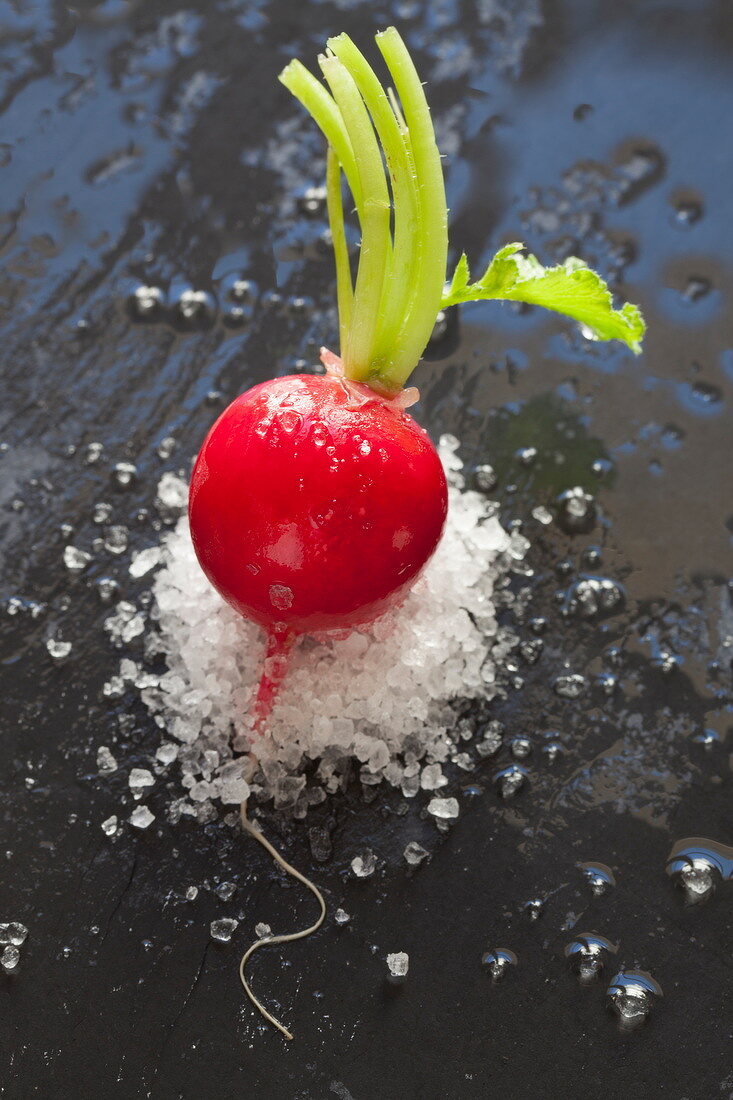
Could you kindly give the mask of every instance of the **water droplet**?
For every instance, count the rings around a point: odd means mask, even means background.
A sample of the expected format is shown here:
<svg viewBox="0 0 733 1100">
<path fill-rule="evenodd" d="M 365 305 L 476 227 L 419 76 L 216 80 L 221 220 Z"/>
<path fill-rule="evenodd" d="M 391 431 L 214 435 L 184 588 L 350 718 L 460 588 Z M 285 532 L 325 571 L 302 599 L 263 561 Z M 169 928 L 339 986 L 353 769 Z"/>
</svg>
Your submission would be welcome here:
<svg viewBox="0 0 733 1100">
<path fill-rule="evenodd" d="M 371 445 L 368 440 L 363 440 L 359 445 L 358 449 L 360 454 L 364 456 L 370 454 L 371 450 Z"/>
<path fill-rule="evenodd" d="M 692 275 L 688 277 L 684 290 L 682 292 L 683 297 L 689 302 L 694 303 L 707 296 L 710 292 L 712 288 L 712 284 L 710 280 L 703 276 Z"/>
<path fill-rule="evenodd" d="M 203 290 L 197 290 L 188 288 L 181 292 L 174 306 L 175 314 L 179 321 L 189 328 L 199 326 L 204 327 L 213 324 L 216 316 L 216 303 L 212 295 Z"/>
<path fill-rule="evenodd" d="M 102 577 L 97 582 L 97 590 L 99 597 L 102 602 L 111 602 L 116 596 L 119 587 L 117 581 L 109 577 Z"/>
<path fill-rule="evenodd" d="M 110 553 L 116 555 L 121 555 L 127 550 L 128 542 L 128 529 L 123 525 L 113 525 L 106 530 L 104 540 L 104 548 Z"/>
<path fill-rule="evenodd" d="M 513 755 L 518 759 L 525 759 L 532 753 L 532 742 L 527 736 L 518 736 L 513 739 L 510 746 Z"/>
<path fill-rule="evenodd" d="M 575 699 L 579 698 L 585 691 L 587 684 L 585 677 L 579 673 L 557 676 L 553 684 L 553 690 L 560 698 Z"/>
<path fill-rule="evenodd" d="M 592 530 L 596 522 L 596 508 L 594 498 L 579 485 L 560 493 L 556 500 L 557 508 L 557 523 L 567 534 L 587 533 Z"/>
<path fill-rule="evenodd" d="M 655 998 L 663 995 L 660 985 L 646 972 L 640 970 L 620 971 L 612 980 L 607 991 L 608 1006 L 617 1014 L 621 1028 L 625 1030 L 634 1029 L 645 1022 L 651 1010 Z"/>
<path fill-rule="evenodd" d="M 92 520 L 96 524 L 103 524 L 108 522 L 112 514 L 112 505 L 107 502 L 99 502 L 94 505 Z"/>
<path fill-rule="evenodd" d="M 522 910 L 525 916 L 533 922 L 539 920 L 544 911 L 545 905 L 545 899 L 541 898 L 533 898 L 522 904 Z"/>
<path fill-rule="evenodd" d="M 114 465 L 112 472 L 114 480 L 120 487 L 125 488 L 131 485 L 137 476 L 137 468 L 133 463 L 125 462 L 120 462 Z"/>
<path fill-rule="evenodd" d="M 608 955 L 617 953 L 618 946 L 613 944 L 608 939 L 593 932 L 580 933 L 580 934 L 565 947 L 565 955 L 571 968 L 577 973 L 581 982 L 590 981 L 599 975 L 608 961 Z"/>
<path fill-rule="evenodd" d="M 494 982 L 502 979 L 510 966 L 516 966 L 518 961 L 516 954 L 510 949 L 498 947 L 487 951 L 482 957 L 481 961 L 483 966 L 487 968 Z"/>
<path fill-rule="evenodd" d="M 576 121 L 582 121 L 589 117 L 593 113 L 594 109 L 593 106 L 587 103 L 580 103 L 573 111 L 573 119 Z"/>
<path fill-rule="evenodd" d="M 494 781 L 500 796 L 504 799 L 508 799 L 513 797 L 521 790 L 525 783 L 529 774 L 526 769 L 517 764 L 513 764 L 497 772 L 494 777 Z"/>
<path fill-rule="evenodd" d="M 312 425 L 311 434 L 313 442 L 316 446 L 321 447 L 326 445 L 330 438 L 330 434 L 323 424 L 317 422 Z"/>
<path fill-rule="evenodd" d="M 278 584 L 274 584 L 269 587 L 269 596 L 271 604 L 278 610 L 287 610 L 292 606 L 294 597 L 293 591 L 287 586 Z"/>
<path fill-rule="evenodd" d="M 302 213 L 315 218 L 325 213 L 326 205 L 326 189 L 322 186 L 313 186 L 305 189 L 303 193 L 297 199 L 298 208 Z"/>
<path fill-rule="evenodd" d="M 562 612 L 566 617 L 573 616 L 586 619 L 607 617 L 620 611 L 625 601 L 624 589 L 619 583 L 607 577 L 595 576 L 583 576 L 569 586 L 564 597 Z"/>
<path fill-rule="evenodd" d="M 283 409 L 277 414 L 276 421 L 287 435 L 292 435 L 302 426 L 302 417 L 299 413 L 292 409 Z"/>
<path fill-rule="evenodd" d="M 701 218 L 703 214 L 703 206 L 701 202 L 694 199 L 679 200 L 674 207 L 673 219 L 675 224 L 682 228 L 688 228 L 698 222 Z"/>
<path fill-rule="evenodd" d="M 160 287 L 148 285 L 140 285 L 131 293 L 129 300 L 130 312 L 136 320 L 151 320 L 161 316 L 164 299 L 164 293 Z"/>
<path fill-rule="evenodd" d="M 678 841 L 674 846 L 668 858 L 666 869 L 667 873 L 683 891 L 688 904 L 697 904 L 711 898 L 720 882 L 733 880 L 733 848 L 705 838 L 691 837 Z"/>
<path fill-rule="evenodd" d="M 520 464 L 526 467 L 532 466 L 536 461 L 538 453 L 537 448 L 529 446 L 521 448 L 516 452 L 516 458 Z"/>
<path fill-rule="evenodd" d="M 578 869 L 582 872 L 584 878 L 590 887 L 592 894 L 597 897 L 604 895 L 609 889 L 616 885 L 616 880 L 613 871 L 609 867 L 602 863 L 598 862 L 585 862 L 577 864 Z"/>
<path fill-rule="evenodd" d="M 474 485 L 478 491 L 487 493 L 491 491 L 496 487 L 498 479 L 496 474 L 492 466 L 488 464 L 483 464 L 476 467 L 474 474 Z"/>
</svg>

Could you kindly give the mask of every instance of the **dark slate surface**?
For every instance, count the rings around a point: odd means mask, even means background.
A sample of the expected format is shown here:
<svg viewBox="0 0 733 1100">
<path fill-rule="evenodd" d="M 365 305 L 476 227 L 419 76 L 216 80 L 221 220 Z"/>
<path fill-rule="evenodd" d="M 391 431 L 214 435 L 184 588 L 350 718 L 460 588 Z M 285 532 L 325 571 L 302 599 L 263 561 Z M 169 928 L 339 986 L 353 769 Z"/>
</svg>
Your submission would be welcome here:
<svg viewBox="0 0 733 1100">
<path fill-rule="evenodd" d="M 29 0 L 0 9 L 1 305 L 0 511 L 2 716 L 0 920 L 22 920 L 31 931 L 16 974 L 1 977 L 0 1095 L 11 1097 L 432 1098 L 665 1096 L 676 1100 L 733 1096 L 731 884 L 704 905 L 688 907 L 663 873 L 672 842 L 693 834 L 733 844 L 729 752 L 731 648 L 730 563 L 733 368 L 731 147 L 733 20 L 726 1 L 492 0 L 396 5 L 277 0 L 124 0 L 66 5 Z M 118 659 L 105 638 L 94 581 L 117 574 L 126 593 L 126 560 L 100 552 L 82 579 L 71 580 L 61 561 L 65 522 L 83 547 L 95 538 L 92 504 L 108 499 L 134 546 L 150 544 L 154 489 L 162 470 L 186 468 L 217 408 L 253 381 L 312 362 L 317 345 L 334 342 L 332 270 L 320 216 L 307 218 L 294 200 L 323 177 L 322 147 L 275 77 L 293 54 L 312 64 L 327 35 L 346 29 L 361 41 L 392 20 L 403 30 L 429 87 L 446 160 L 453 243 L 479 264 L 505 239 L 525 239 L 546 261 L 578 251 L 644 307 L 650 326 L 644 357 L 588 345 L 558 319 L 485 305 L 466 312 L 419 372 L 424 424 L 460 436 L 466 461 L 494 463 L 506 517 L 525 519 L 534 570 L 531 614 L 548 616 L 544 655 L 493 714 L 534 740 L 529 787 L 509 804 L 496 798 L 493 761 L 450 779 L 463 813 L 446 837 L 393 793 L 366 805 L 356 789 L 293 826 L 270 819 L 269 831 L 353 918 L 285 951 L 262 952 L 253 977 L 297 1034 L 289 1046 L 259 1022 L 241 996 L 235 962 L 258 919 L 282 929 L 310 916 L 310 901 L 283 882 L 260 851 L 224 825 L 164 824 L 164 784 L 150 800 L 159 817 L 147 833 L 106 838 L 99 823 L 132 808 L 125 776 L 155 750 L 157 733 L 132 697 L 112 703 L 100 694 Z M 573 927 L 619 941 L 618 964 L 649 970 L 665 992 L 642 1030 L 625 1036 L 604 1007 L 605 981 L 581 988 L 563 961 Z M 601 623 L 564 619 L 554 593 L 577 575 L 588 545 L 604 547 L 599 571 L 626 585 L 625 609 Z M 593 532 L 573 537 L 531 519 L 531 510 L 575 483 L 596 494 L 600 516 Z M 255 280 L 263 298 L 241 326 L 228 313 L 227 288 L 235 274 Z M 141 281 L 162 287 L 166 304 L 149 324 L 133 319 L 127 297 Z M 618 885 L 593 899 L 575 864 L 597 859 L 613 868 Z M 479 961 L 490 946 L 512 947 L 520 963 L 494 986 Z M 182 323 L 175 304 L 187 285 L 211 294 L 195 324 Z M 385 953 L 410 952 L 410 979 L 399 991 L 385 984 Z M 354 881 L 349 860 L 368 841 L 382 861 L 373 879 Z M 587 675 L 588 689 L 577 701 L 555 696 L 553 678 L 567 670 Z M 223 914 L 243 917 L 236 944 L 213 944 L 208 922 Z M 409 878 L 400 853 L 411 838 L 431 849 L 432 860 Z M 311 858 L 308 827 L 328 828 L 334 852 L 324 865 Z M 96 775 L 98 745 L 110 744 L 123 765 L 111 779 Z M 68 662 L 53 666 L 44 641 L 59 634 L 74 643 Z M 125 492 L 110 481 L 118 461 L 135 461 L 139 479 Z M 546 731 L 558 730 L 566 751 L 552 766 L 540 750 Z M 205 888 L 224 878 L 239 884 L 228 904 Z M 539 461 L 527 469 L 513 457 L 520 446 L 537 446 Z M 161 461 L 155 447 L 168 434 L 178 441 L 174 455 Z M 522 908 L 533 898 L 547 899 L 536 922 Z M 693 739 L 706 727 L 719 736 L 707 750 Z M 85 462 L 89 442 L 105 444 L 97 464 Z M 619 684 L 608 696 L 597 678 L 611 672 Z M 188 884 L 201 888 L 195 903 L 180 901 Z"/>
</svg>

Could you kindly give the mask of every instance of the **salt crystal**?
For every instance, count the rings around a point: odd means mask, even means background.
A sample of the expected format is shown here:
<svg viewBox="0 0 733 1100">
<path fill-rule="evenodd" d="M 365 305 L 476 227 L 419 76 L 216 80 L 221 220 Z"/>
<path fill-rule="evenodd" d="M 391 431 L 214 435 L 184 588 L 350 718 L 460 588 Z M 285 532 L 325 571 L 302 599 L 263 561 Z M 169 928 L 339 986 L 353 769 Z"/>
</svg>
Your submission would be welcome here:
<svg viewBox="0 0 733 1100">
<path fill-rule="evenodd" d="M 64 660 L 70 653 L 73 645 L 69 642 L 56 639 L 48 639 L 46 643 L 46 648 L 53 660 L 58 661 Z"/>
<path fill-rule="evenodd" d="M 229 882 L 221 882 L 215 889 L 215 893 L 220 900 L 225 902 L 230 900 L 236 890 L 236 884 Z"/>
<path fill-rule="evenodd" d="M 176 760 L 179 752 L 178 746 L 170 742 L 164 742 L 156 751 L 156 760 L 166 767 Z"/>
<path fill-rule="evenodd" d="M 100 746 L 97 751 L 96 759 L 96 763 L 98 771 L 103 774 L 110 774 L 117 770 L 117 761 L 107 746 Z"/>
<path fill-rule="evenodd" d="M 145 806 L 137 806 L 128 819 L 135 828 L 142 829 L 147 829 L 155 819 L 155 815 Z"/>
<path fill-rule="evenodd" d="M 404 850 L 403 856 L 408 865 L 413 867 L 418 866 L 429 856 L 429 852 L 416 842 L 412 841 L 407 844 Z"/>
<path fill-rule="evenodd" d="M 155 784 L 155 778 L 149 770 L 140 768 L 132 768 L 130 772 L 128 782 L 130 790 L 138 797 L 142 795 L 145 789 Z"/>
<path fill-rule="evenodd" d="M 113 815 L 101 823 L 101 830 L 108 836 L 114 836 L 118 830 L 118 819 L 116 815 Z"/>
<path fill-rule="evenodd" d="M 63 555 L 64 564 L 69 571 L 74 574 L 79 574 L 84 571 L 92 559 L 91 554 L 71 545 L 67 545 L 64 550 Z"/>
<path fill-rule="evenodd" d="M 376 868 L 376 858 L 374 852 L 370 849 L 366 849 L 362 855 L 358 855 L 351 860 L 351 867 L 356 877 L 363 878 L 371 876 L 374 872 Z"/>
<path fill-rule="evenodd" d="M 172 473 L 164 473 L 159 482 L 155 503 L 159 511 L 164 514 L 180 512 L 186 508 L 188 500 L 188 486 L 181 478 Z"/>
<path fill-rule="evenodd" d="M 221 918 L 211 922 L 210 927 L 210 932 L 211 938 L 219 942 L 226 943 L 230 942 L 233 934 L 236 930 L 239 924 L 238 920 L 231 918 Z"/>
<path fill-rule="evenodd" d="M 8 974 L 17 968 L 20 958 L 20 953 L 17 947 L 11 945 L 5 947 L 0 958 L 0 963 L 4 971 Z"/>
<path fill-rule="evenodd" d="M 255 929 L 255 935 L 260 939 L 272 937 L 272 930 L 269 924 L 261 922 L 256 924 Z"/>
<path fill-rule="evenodd" d="M 160 547 L 150 547 L 134 554 L 129 569 L 129 574 L 134 578 L 138 578 L 143 576 L 152 570 L 155 566 L 159 564 L 162 558 L 162 551 Z"/>
<path fill-rule="evenodd" d="M 399 952 L 388 954 L 386 960 L 391 977 L 400 979 L 404 979 L 407 976 L 409 967 L 409 955 L 405 952 Z"/>
<path fill-rule="evenodd" d="M 440 764 L 432 764 L 424 766 L 420 778 L 420 786 L 425 790 L 436 790 L 448 784 L 448 780 L 443 774 Z"/>
<path fill-rule="evenodd" d="M 459 813 L 459 805 L 456 798 L 432 798 L 428 804 L 427 809 L 429 813 L 438 819 L 447 820 L 458 818 Z"/>
<path fill-rule="evenodd" d="M 351 917 L 344 909 L 339 907 L 336 910 L 334 914 L 334 920 L 340 927 L 346 924 L 350 921 Z"/>
<path fill-rule="evenodd" d="M 28 935 L 28 929 L 20 922 L 15 921 L 1 924 L 0 925 L 0 945 L 11 945 L 15 947 L 19 947 L 23 945 Z"/>
</svg>

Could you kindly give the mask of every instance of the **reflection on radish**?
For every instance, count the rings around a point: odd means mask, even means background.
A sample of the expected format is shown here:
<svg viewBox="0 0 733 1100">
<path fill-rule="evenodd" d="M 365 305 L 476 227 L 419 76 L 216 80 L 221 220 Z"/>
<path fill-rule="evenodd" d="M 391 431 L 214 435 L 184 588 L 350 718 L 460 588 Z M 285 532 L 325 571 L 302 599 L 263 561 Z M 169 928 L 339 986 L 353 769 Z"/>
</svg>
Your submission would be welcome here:
<svg viewBox="0 0 733 1100">
<path fill-rule="evenodd" d="M 479 280 L 472 283 L 465 254 L 447 287 L 447 210 L 441 162 L 422 84 L 399 33 L 391 27 L 375 38 L 395 89 L 387 94 L 370 65 L 346 34 L 332 39 L 319 61 L 328 89 L 294 60 L 279 77 L 311 114 L 328 141 L 327 200 L 336 265 L 341 358 L 323 351 L 327 376 L 291 376 L 263 383 L 237 398 L 211 429 L 196 463 L 190 492 L 190 529 L 198 558 L 209 579 L 229 603 L 268 632 L 269 642 L 254 714 L 255 728 L 262 734 L 295 637 L 306 632 L 349 629 L 375 619 L 404 596 L 439 542 L 446 514 L 446 482 L 437 454 L 424 432 L 404 410 L 416 399 L 416 391 L 403 389 L 430 338 L 439 310 L 479 299 L 502 299 L 540 305 L 576 320 L 591 339 L 620 339 L 638 353 L 645 326 L 637 307 L 629 304 L 615 310 L 607 285 L 578 258 L 547 270 L 517 242 L 502 247 Z M 356 282 L 352 278 L 343 219 L 342 174 L 362 230 Z M 308 934 L 320 925 L 325 908 L 318 890 L 278 856 L 247 819 L 243 806 L 243 823 L 287 869 L 317 894 L 322 914 L 312 928 L 285 939 Z M 255 943 L 242 962 L 242 980 L 253 1003 L 289 1038 L 289 1033 L 267 1013 L 250 991 L 243 968 L 253 949 L 280 937 Z"/>
</svg>

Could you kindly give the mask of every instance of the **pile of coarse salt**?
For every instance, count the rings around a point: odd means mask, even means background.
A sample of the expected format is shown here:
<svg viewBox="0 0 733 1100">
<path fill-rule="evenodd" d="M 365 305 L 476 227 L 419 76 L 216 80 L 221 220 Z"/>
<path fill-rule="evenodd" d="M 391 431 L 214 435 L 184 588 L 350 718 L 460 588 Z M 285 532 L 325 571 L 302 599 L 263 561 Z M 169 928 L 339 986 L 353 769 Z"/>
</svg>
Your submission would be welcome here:
<svg viewBox="0 0 733 1100">
<path fill-rule="evenodd" d="M 157 621 L 158 638 L 147 638 L 147 652 L 163 653 L 168 668 L 161 676 L 145 671 L 128 659 L 122 661 L 121 677 L 138 685 L 142 699 L 171 740 L 157 752 L 170 763 L 176 748 L 186 794 L 172 805 L 173 820 L 186 813 L 206 821 L 215 815 L 214 803 L 237 804 L 252 794 L 300 816 L 356 775 L 368 786 L 384 780 L 410 797 L 421 789 L 435 791 L 446 783 L 441 766 L 466 749 L 456 732 L 455 700 L 490 698 L 498 691 L 497 677 L 516 641 L 513 631 L 498 626 L 493 592 L 528 549 L 526 538 L 505 532 L 484 495 L 465 489 L 457 439 L 444 435 L 439 449 L 449 482 L 449 514 L 445 532 L 437 552 L 400 609 L 346 638 L 303 639 L 297 648 L 264 737 L 252 735 L 248 716 L 261 669 L 264 639 L 258 628 L 237 615 L 212 588 L 196 561 L 185 515 L 163 541 L 161 566 L 154 580 L 152 618 Z M 184 497 L 186 486 L 167 473 L 166 491 Z M 260 765 L 253 778 L 248 770 L 248 753 L 254 752 Z"/>
</svg>

